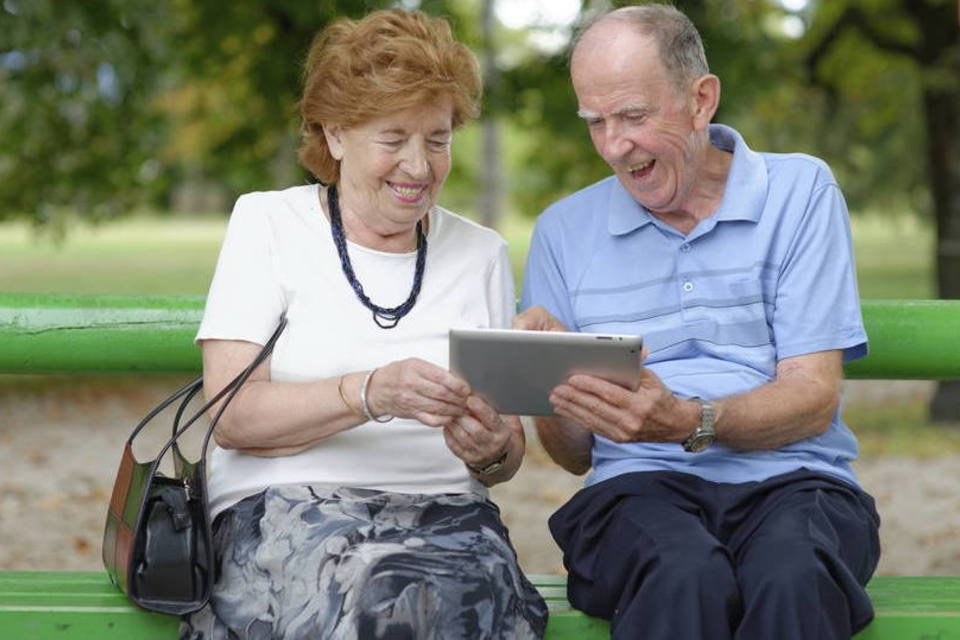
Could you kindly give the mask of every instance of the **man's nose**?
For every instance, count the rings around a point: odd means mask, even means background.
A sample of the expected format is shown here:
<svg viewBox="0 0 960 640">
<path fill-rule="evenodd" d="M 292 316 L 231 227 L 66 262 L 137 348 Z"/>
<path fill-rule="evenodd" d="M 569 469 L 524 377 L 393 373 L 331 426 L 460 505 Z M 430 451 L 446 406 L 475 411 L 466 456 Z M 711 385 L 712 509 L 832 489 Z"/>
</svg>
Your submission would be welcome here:
<svg viewBox="0 0 960 640">
<path fill-rule="evenodd" d="M 605 124 L 603 143 L 601 152 L 605 159 L 610 160 L 618 159 L 630 151 L 632 144 L 622 125 L 613 118 L 610 118 Z"/>
</svg>

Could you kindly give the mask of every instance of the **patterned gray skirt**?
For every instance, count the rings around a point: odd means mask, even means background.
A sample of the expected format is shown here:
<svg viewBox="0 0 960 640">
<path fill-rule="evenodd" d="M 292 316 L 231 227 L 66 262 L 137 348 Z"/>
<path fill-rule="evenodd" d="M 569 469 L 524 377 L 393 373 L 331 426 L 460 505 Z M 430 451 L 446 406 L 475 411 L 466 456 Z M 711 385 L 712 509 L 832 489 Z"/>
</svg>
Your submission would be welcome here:
<svg viewBox="0 0 960 640">
<path fill-rule="evenodd" d="M 214 540 L 220 571 L 209 605 L 182 620 L 180 640 L 315 639 L 320 640 L 417 639 L 522 639 L 543 637 L 547 618 L 546 604 L 521 571 L 496 505 L 473 494 L 417 495 L 290 485 L 270 488 L 230 507 L 215 520 Z"/>
</svg>

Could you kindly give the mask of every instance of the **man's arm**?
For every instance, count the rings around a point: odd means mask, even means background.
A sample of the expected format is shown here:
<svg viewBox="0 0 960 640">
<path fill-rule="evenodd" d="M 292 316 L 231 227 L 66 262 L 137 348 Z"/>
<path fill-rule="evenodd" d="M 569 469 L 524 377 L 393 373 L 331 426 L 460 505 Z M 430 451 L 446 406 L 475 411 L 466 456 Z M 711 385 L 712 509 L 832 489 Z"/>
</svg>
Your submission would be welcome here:
<svg viewBox="0 0 960 640">
<path fill-rule="evenodd" d="M 552 417 L 536 417 L 534 420 L 539 440 L 553 461 L 566 470 L 576 475 L 581 475 L 587 472 L 591 466 L 591 453 L 594 437 L 591 431 L 568 420 Z"/>
<path fill-rule="evenodd" d="M 748 392 L 714 400 L 717 441 L 731 448 L 743 450 L 760 450 L 773 449 L 823 433 L 828 427 L 838 405 L 842 378 L 842 352 L 837 349 L 788 358 L 778 362 L 775 380 Z M 675 397 L 650 370 L 645 369 L 638 390 L 631 391 L 597 378 L 579 375 L 554 390 L 551 400 L 559 415 L 580 425 L 592 432 L 617 442 L 684 442 L 699 426 L 700 407 L 697 403 Z"/>
<path fill-rule="evenodd" d="M 778 363 L 775 380 L 752 391 L 723 399 L 715 403 L 723 417 L 722 423 L 717 424 L 719 441 L 729 447 L 744 450 L 763 450 L 776 449 L 794 442 L 822 434 L 828 429 L 840 402 L 842 378 L 842 350 L 831 350 L 784 359 Z"/>
</svg>

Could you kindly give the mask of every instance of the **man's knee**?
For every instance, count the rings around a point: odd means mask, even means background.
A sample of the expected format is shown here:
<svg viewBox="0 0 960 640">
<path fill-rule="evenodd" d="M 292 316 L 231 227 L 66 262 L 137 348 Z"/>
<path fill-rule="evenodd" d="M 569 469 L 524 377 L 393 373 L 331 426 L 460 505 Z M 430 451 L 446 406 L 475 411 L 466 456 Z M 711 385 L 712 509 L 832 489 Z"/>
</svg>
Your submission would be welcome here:
<svg viewBox="0 0 960 640">
<path fill-rule="evenodd" d="M 772 545 L 751 554 L 749 563 L 740 566 L 739 575 L 745 595 L 765 601 L 779 596 L 790 597 L 795 596 L 812 597 L 821 581 L 831 582 L 830 573 L 823 560 L 810 546 L 803 544 L 792 545 L 785 542 L 777 545 Z"/>
<path fill-rule="evenodd" d="M 593 581 L 572 584 L 570 595 L 573 605 L 591 614 L 611 619 L 630 609 L 638 607 L 651 611 L 667 608 L 675 608 L 678 602 L 703 602 L 714 599 L 717 603 L 739 603 L 739 595 L 735 571 L 725 550 L 715 541 L 678 540 L 671 546 L 655 549 L 650 548 L 642 536 L 638 536 L 637 542 L 631 550 L 613 546 L 606 551 L 605 571 L 598 571 Z"/>
<path fill-rule="evenodd" d="M 679 545 L 659 558 L 644 587 L 645 591 L 655 591 L 670 599 L 705 596 L 709 598 L 716 597 L 724 599 L 738 592 L 736 573 L 727 553 L 721 546 L 707 546 Z"/>
</svg>

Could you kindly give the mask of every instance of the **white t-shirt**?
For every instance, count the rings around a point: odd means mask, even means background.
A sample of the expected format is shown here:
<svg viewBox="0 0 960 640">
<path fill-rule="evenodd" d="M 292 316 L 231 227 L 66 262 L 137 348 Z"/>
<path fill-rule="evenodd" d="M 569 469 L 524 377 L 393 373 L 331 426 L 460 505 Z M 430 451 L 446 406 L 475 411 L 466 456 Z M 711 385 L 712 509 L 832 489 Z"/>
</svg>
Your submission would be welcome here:
<svg viewBox="0 0 960 640">
<path fill-rule="evenodd" d="M 242 340 L 264 345 L 285 312 L 289 323 L 271 355 L 271 378 L 276 381 L 310 381 L 377 367 L 414 356 L 448 369 L 448 330 L 452 327 L 508 327 L 515 308 L 513 281 L 504 240 L 497 233 L 436 206 L 430 213 L 425 273 L 417 303 L 394 329 L 382 329 L 374 323 L 371 312 L 360 302 L 343 273 L 327 219 L 320 206 L 318 185 L 242 195 L 234 206 L 196 339 Z M 446 446 L 441 430 L 399 418 L 384 424 L 370 422 L 337 434 L 294 456 L 266 458 L 218 448 L 213 451 L 209 469 L 210 504 L 213 514 L 273 484 L 315 484 L 364 488 L 404 493 L 486 493 Z M 414 278 L 416 253 L 386 253 L 348 243 L 351 262 L 368 298 L 381 307 L 394 307 L 407 299 Z"/>
</svg>

